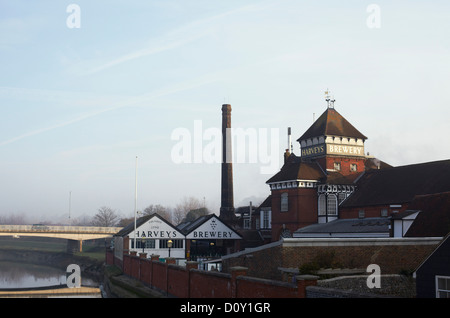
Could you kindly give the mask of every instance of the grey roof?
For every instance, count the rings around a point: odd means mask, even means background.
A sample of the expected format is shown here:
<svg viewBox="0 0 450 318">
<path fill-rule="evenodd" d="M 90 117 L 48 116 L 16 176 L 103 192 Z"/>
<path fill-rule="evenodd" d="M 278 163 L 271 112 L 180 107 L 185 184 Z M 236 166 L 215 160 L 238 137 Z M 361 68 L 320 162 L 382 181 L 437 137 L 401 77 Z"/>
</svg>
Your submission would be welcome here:
<svg viewBox="0 0 450 318">
<path fill-rule="evenodd" d="M 189 233 L 202 224 L 214 216 L 214 214 L 211 214 L 207 215 L 201 216 L 194 220 L 195 221 L 190 221 L 184 222 L 180 224 L 177 226 L 180 231 L 185 235 Z"/>
<path fill-rule="evenodd" d="M 299 229 L 293 233 L 293 237 L 307 237 L 316 236 L 327 237 L 339 235 L 340 237 L 360 235 L 366 235 L 364 236 L 379 234 L 389 234 L 390 218 L 383 218 L 346 219 L 339 219 L 325 223 L 319 223 L 304 227 Z"/>
</svg>

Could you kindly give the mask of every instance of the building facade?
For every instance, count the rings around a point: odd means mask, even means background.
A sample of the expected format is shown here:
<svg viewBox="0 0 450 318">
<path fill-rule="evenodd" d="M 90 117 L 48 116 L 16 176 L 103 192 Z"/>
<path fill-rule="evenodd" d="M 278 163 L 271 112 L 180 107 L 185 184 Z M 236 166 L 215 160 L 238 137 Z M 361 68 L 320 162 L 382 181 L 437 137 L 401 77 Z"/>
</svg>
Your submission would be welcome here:
<svg viewBox="0 0 450 318">
<path fill-rule="evenodd" d="M 410 227 L 417 228 L 418 224 L 413 225 L 416 218 L 421 220 L 430 219 L 431 212 L 425 213 L 426 205 L 418 205 L 419 200 L 418 196 L 444 194 L 450 190 L 450 160 L 446 160 L 393 167 L 365 153 L 364 145 L 367 137 L 361 133 L 351 124 L 329 103 L 327 109 L 298 140 L 300 147 L 300 157 L 291 152 L 290 140 L 285 153 L 284 164 L 279 171 L 266 182 L 270 188 L 272 241 L 290 237 L 374 237 L 405 236 Z M 442 236 L 447 233 L 439 228 L 448 224 L 450 204 L 442 199 L 434 207 L 435 223 L 427 233 L 431 236 Z"/>
<path fill-rule="evenodd" d="M 284 164 L 280 171 L 266 182 L 270 186 L 272 201 L 272 240 L 276 241 L 281 237 L 292 237 L 293 232 L 300 228 L 317 223 L 327 223 L 339 219 L 339 207 L 355 190 L 354 181 L 376 161 L 365 154 L 364 144 L 367 138 L 352 125 L 330 103 L 325 111 L 301 137 L 297 139 L 300 146 L 300 157 L 286 149 Z"/>
</svg>

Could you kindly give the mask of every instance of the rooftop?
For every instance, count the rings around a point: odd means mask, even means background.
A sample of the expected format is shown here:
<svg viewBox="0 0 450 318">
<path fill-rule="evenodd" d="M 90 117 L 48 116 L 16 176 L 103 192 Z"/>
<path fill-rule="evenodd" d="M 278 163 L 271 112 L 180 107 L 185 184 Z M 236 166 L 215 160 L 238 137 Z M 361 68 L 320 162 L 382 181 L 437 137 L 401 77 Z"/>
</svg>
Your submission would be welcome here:
<svg viewBox="0 0 450 318">
<path fill-rule="evenodd" d="M 356 183 L 357 189 L 351 196 L 342 203 L 341 207 L 348 207 L 369 206 L 407 203 L 412 201 L 416 195 L 423 195 L 432 194 L 450 191 L 450 160 L 439 161 L 416 164 L 382 169 L 378 169 L 366 171 Z"/>
<path fill-rule="evenodd" d="M 340 114 L 333 108 L 328 108 L 313 124 L 297 141 L 299 141 L 315 137 L 324 136 L 336 136 L 351 137 L 366 140 L 367 138 L 352 125 Z"/>
</svg>

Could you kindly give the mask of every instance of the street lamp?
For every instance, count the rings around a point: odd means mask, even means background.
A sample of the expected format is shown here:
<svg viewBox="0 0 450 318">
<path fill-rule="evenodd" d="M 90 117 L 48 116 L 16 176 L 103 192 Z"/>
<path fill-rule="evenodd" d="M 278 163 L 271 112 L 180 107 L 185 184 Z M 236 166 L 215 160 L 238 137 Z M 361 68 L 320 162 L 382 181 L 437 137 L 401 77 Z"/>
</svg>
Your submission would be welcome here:
<svg viewBox="0 0 450 318">
<path fill-rule="evenodd" d="M 169 256 L 168 256 L 170 259 L 170 251 L 172 247 L 173 241 L 169 239 L 167 243 L 169 250 Z"/>
</svg>

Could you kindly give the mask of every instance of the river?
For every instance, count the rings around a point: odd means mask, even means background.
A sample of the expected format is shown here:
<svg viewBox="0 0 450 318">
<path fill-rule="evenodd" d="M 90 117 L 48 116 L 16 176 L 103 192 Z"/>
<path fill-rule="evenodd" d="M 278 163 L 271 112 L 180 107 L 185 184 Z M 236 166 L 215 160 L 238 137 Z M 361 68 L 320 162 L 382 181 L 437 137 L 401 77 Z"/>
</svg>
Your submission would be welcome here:
<svg viewBox="0 0 450 318">
<path fill-rule="evenodd" d="M 48 266 L 6 261 L 0 261 L 0 290 L 13 289 L 17 289 L 34 288 L 61 285 L 66 285 L 66 273 L 64 270 Z M 83 286 L 98 287 L 99 283 L 91 279 L 82 277 L 81 282 Z"/>
</svg>

